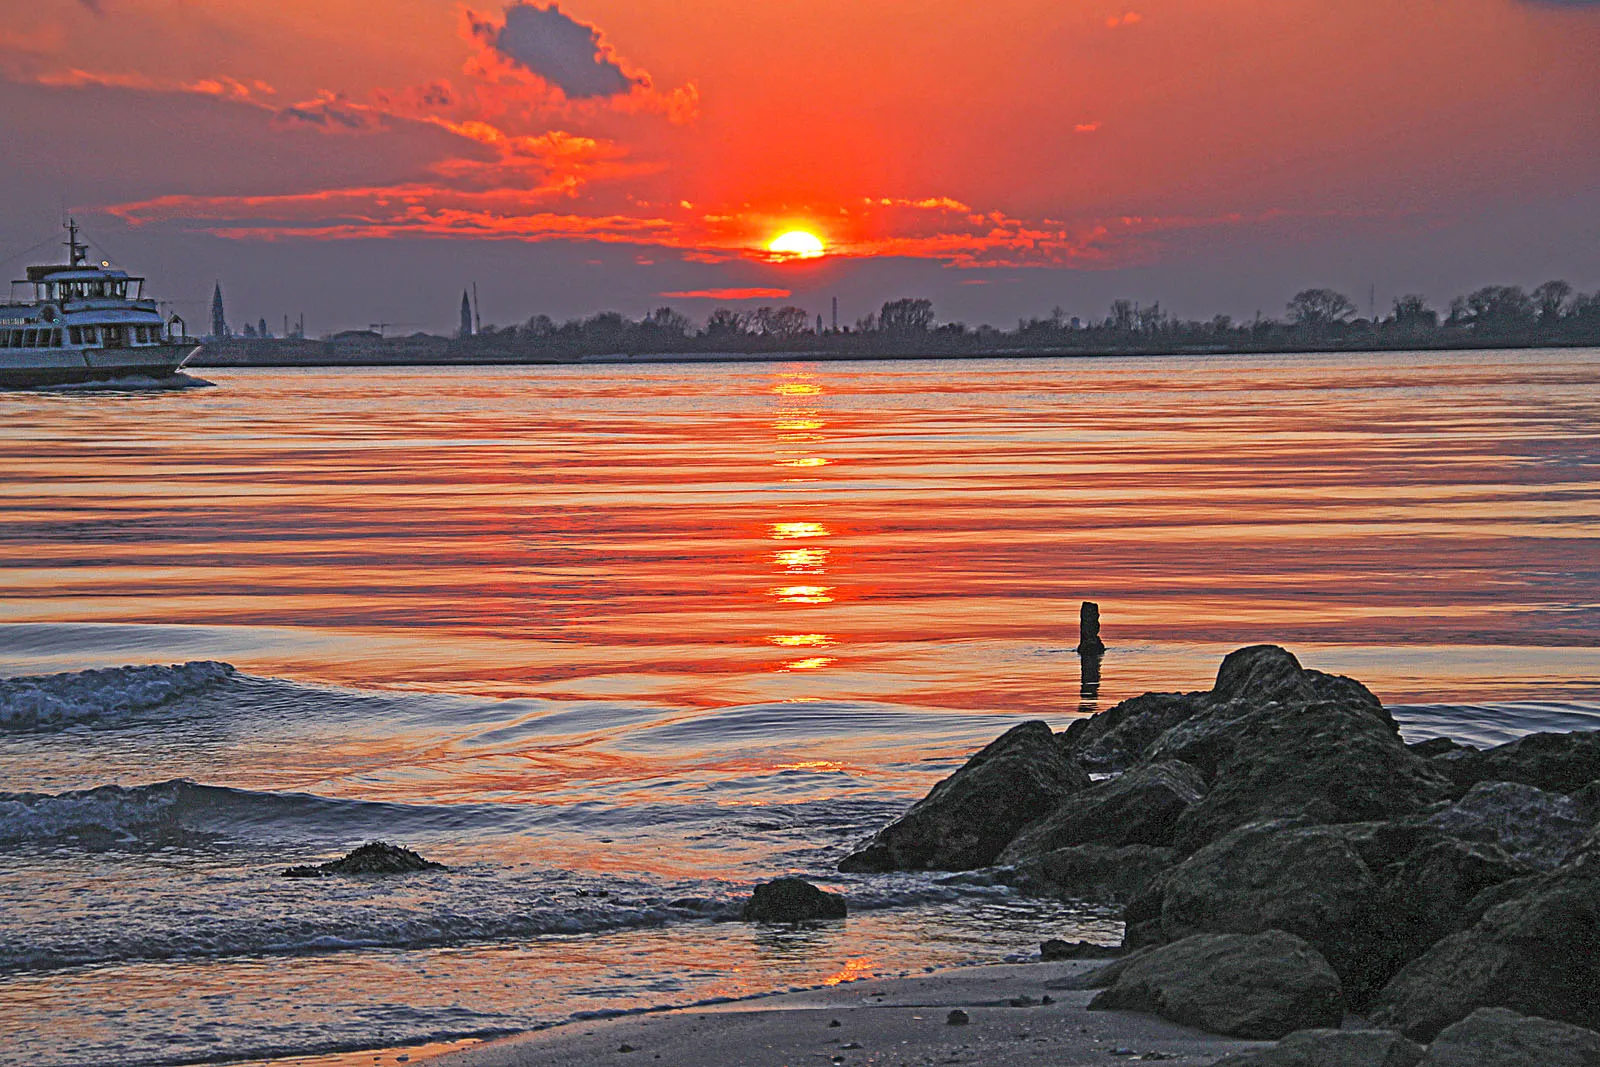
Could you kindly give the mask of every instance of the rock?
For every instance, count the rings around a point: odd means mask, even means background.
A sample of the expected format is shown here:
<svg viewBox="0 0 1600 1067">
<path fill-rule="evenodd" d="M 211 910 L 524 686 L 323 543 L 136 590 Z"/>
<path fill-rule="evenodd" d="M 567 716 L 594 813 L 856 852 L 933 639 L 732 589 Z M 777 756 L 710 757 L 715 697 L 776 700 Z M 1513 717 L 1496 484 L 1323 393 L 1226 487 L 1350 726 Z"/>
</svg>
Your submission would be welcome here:
<svg viewBox="0 0 1600 1067">
<path fill-rule="evenodd" d="M 825 891 L 804 880 L 796 878 L 781 878 L 758 886 L 742 910 L 741 917 L 746 922 L 772 922 L 789 923 L 815 920 L 844 918 L 848 914 L 845 899 L 838 894 Z"/>
<path fill-rule="evenodd" d="M 1194 768 L 1174 760 L 1141 765 L 1111 780 L 1100 782 L 1066 798 L 1055 812 L 1026 827 L 1000 856 L 1000 862 L 1014 864 L 1065 847 L 1088 844 L 1165 846 L 1171 842 L 1179 816 L 1202 797 L 1206 785 Z"/>
<path fill-rule="evenodd" d="M 1310 826 L 1270 822 L 1240 827 L 1202 849 L 1156 880 L 1150 893 L 1129 903 L 1124 918 L 1128 926 L 1127 947 L 1182 938 L 1197 933 L 1254 933 L 1277 928 L 1304 938 L 1321 952 L 1341 978 L 1349 1004 L 1359 1009 L 1400 967 L 1461 926 L 1468 904 L 1488 887 L 1530 872 L 1493 846 L 1453 840 L 1431 827 L 1381 824 Z"/>
<path fill-rule="evenodd" d="M 1391 1031 L 1315 1029 L 1300 1031 L 1289 1035 L 1273 1047 L 1229 1056 L 1216 1062 L 1212 1067 L 1414 1067 L 1423 1058 L 1425 1050 L 1420 1046 Z"/>
<path fill-rule="evenodd" d="M 1239 649 L 1227 655 L 1220 666 L 1216 681 L 1209 696 L 1212 703 L 1222 704 L 1242 701 L 1257 706 L 1273 703 L 1289 706 L 1328 702 L 1353 704 L 1364 707 L 1398 734 L 1398 728 L 1374 694 L 1358 681 L 1344 676 L 1332 675 L 1302 667 L 1296 657 L 1283 648 L 1273 645 L 1258 645 Z"/>
<path fill-rule="evenodd" d="M 1505 850 L 1512 857 L 1541 870 L 1553 870 L 1589 835 L 1595 823 L 1572 798 L 1524 784 L 1500 781 L 1475 783 L 1458 803 L 1427 818 L 1426 822 L 1459 839 L 1492 843 Z"/>
<path fill-rule="evenodd" d="M 943 781 L 899 819 L 883 828 L 862 848 L 839 863 L 840 871 L 865 872 L 905 869 L 966 870 L 991 865 L 1022 828 L 1054 810 L 1067 797 L 1091 784 L 1085 771 L 1060 750 L 1047 724 L 1029 721 L 1010 730 L 972 757 L 958 772 Z"/>
<path fill-rule="evenodd" d="M 1438 737 L 1408 744 L 1407 748 L 1415 754 L 1426 759 L 1434 759 L 1478 752 L 1476 748 L 1463 745 L 1448 737 Z"/>
<path fill-rule="evenodd" d="M 1409 751 L 1376 710 L 1363 704 L 1322 702 L 1295 708 L 1276 705 L 1235 714 L 1238 705 L 1191 719 L 1168 731 L 1150 748 L 1149 759 L 1178 759 L 1195 766 L 1212 781 L 1207 794 L 1180 815 L 1172 844 L 1181 852 L 1193 851 L 1231 829 L 1259 819 L 1290 818 L 1321 824 L 1387 820 L 1416 813 L 1449 795 L 1451 785 L 1424 760 Z"/>
<path fill-rule="evenodd" d="M 1445 937 L 1399 971 L 1373 1000 L 1370 1016 L 1374 1024 L 1400 1030 L 1415 1040 L 1427 1040 L 1480 1007 L 1501 1007 L 1586 1027 L 1600 1029 L 1600 1001 L 1593 993 L 1600 985 L 1600 864 L 1585 856 L 1554 871 L 1522 883 L 1523 891 L 1490 907 L 1470 928 Z"/>
<path fill-rule="evenodd" d="M 1103 845 L 1080 845 L 1056 850 L 1019 863 L 1009 881 L 1024 892 L 1038 896 L 1104 902 L 1128 902 L 1147 892 L 1156 877 L 1173 866 L 1178 857 L 1174 850 L 1141 845 L 1114 847 Z"/>
<path fill-rule="evenodd" d="M 1088 1010 L 1127 1010 L 1152 1012 L 1175 1022 L 1219 1034 L 1254 1039 L 1276 1039 L 1298 1029 L 1338 1026 L 1344 1012 L 1339 980 L 1322 956 L 1301 938 L 1276 930 L 1254 935 L 1204 934 L 1146 951 L 1102 969 L 1111 983 L 1090 1002 Z"/>
<path fill-rule="evenodd" d="M 1477 910 L 1485 894 L 1532 873 L 1532 869 L 1517 861 L 1493 844 L 1447 838 L 1422 846 L 1384 873 L 1385 886 L 1371 934 L 1373 939 L 1363 992 L 1373 992 L 1404 964 L 1417 957 L 1439 940 L 1472 924 L 1483 912 Z"/>
<path fill-rule="evenodd" d="M 1595 781 L 1568 795 L 1577 807 L 1582 818 L 1587 819 L 1591 824 L 1600 823 L 1600 781 Z"/>
<path fill-rule="evenodd" d="M 1140 761 L 1151 744 L 1168 729 L 1197 713 L 1203 705 L 1204 694 L 1149 693 L 1126 700 L 1102 713 L 1074 721 L 1059 737 L 1064 750 L 1084 767 L 1100 772 L 1125 770 Z"/>
<path fill-rule="evenodd" d="M 1212 691 L 1192 693 L 1152 693 L 1127 700 L 1100 714 L 1074 722 L 1059 736 L 1064 749 L 1084 766 L 1095 771 L 1121 771 L 1149 757 L 1152 745 L 1168 730 L 1204 712 L 1224 711 L 1224 719 L 1275 704 L 1286 710 L 1329 701 L 1362 708 L 1397 735 L 1399 729 L 1374 695 L 1357 681 L 1303 668 L 1292 654 L 1277 646 L 1263 645 L 1239 649 L 1224 658 Z"/>
<path fill-rule="evenodd" d="M 1573 793 L 1600 778 L 1600 731 L 1532 734 L 1507 744 L 1441 763 L 1447 769 L 1459 793 L 1463 793 L 1477 783 L 1487 781 L 1517 782 L 1551 792 Z"/>
<path fill-rule="evenodd" d="M 1483 1008 L 1441 1032 L 1421 1062 L 1421 1067 L 1595 1067 L 1600 1063 L 1600 1032 L 1547 1019 L 1522 1015 L 1505 1009 Z"/>
<path fill-rule="evenodd" d="M 970 1018 L 967 1012 L 961 1009 L 952 1009 L 947 1015 L 946 1021 L 947 1025 L 954 1026 L 965 1026 L 970 1022 Z"/>
<path fill-rule="evenodd" d="M 341 859 L 316 865 L 293 866 L 284 870 L 281 876 L 295 878 L 308 878 L 355 874 L 388 874 L 447 869 L 443 864 L 428 861 L 412 850 L 382 842 L 370 842 L 359 847 Z"/>
<path fill-rule="evenodd" d="M 1298 827 L 1278 821 L 1239 828 L 1191 856 L 1162 879 L 1157 914 L 1161 939 L 1172 942 L 1198 933 L 1256 934 L 1269 930 L 1287 931 L 1317 947 L 1340 974 L 1363 992 L 1372 979 L 1365 976 L 1381 890 L 1380 882 L 1348 838 L 1335 827 Z M 1132 906 L 1126 919 L 1134 923 L 1141 917 Z"/>
<path fill-rule="evenodd" d="M 1113 959 L 1123 955 L 1123 949 L 1118 946 L 1097 944 L 1081 940 L 1070 942 L 1058 939 L 1048 939 L 1041 944 L 1041 959 L 1047 962 L 1051 961 L 1089 959 Z"/>
</svg>

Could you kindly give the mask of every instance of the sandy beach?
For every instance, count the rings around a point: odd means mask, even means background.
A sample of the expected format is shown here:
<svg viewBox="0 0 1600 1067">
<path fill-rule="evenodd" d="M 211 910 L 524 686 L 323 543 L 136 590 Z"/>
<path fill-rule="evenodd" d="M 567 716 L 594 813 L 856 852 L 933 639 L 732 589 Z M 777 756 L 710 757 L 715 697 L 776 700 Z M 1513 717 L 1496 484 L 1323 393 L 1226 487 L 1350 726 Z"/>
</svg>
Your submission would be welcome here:
<svg viewBox="0 0 1600 1067">
<path fill-rule="evenodd" d="M 573 1023 L 429 1059 L 436 1067 L 546 1067 L 633 1062 L 672 1067 L 794 1067 L 813 1064 L 882 1065 L 886 1067 L 945 1064 L 1072 1067 L 1123 1062 L 1158 1061 L 1208 1065 L 1230 1053 L 1266 1045 L 1214 1036 L 1137 1013 L 1086 1011 L 1092 992 L 1052 990 L 1050 984 L 1100 966 L 1103 960 L 971 967 L 906 978 L 858 981 L 819 990 L 771 996 L 712 1006 Z M 953 1009 L 965 1011 L 970 1022 L 951 1026 L 947 1020 Z"/>
</svg>

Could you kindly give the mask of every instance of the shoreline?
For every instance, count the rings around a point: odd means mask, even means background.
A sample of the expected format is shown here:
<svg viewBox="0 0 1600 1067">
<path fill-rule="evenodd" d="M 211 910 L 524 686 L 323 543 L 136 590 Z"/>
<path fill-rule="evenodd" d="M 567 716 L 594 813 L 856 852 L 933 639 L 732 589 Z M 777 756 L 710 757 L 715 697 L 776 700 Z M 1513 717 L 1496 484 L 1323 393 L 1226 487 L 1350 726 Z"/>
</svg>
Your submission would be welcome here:
<svg viewBox="0 0 1600 1067">
<path fill-rule="evenodd" d="M 842 1064 L 1004 1064 L 1069 1067 L 1144 1058 L 1207 1065 L 1226 1055 L 1271 1044 L 1212 1035 L 1141 1013 L 1085 1010 L 1095 991 L 1053 990 L 1049 985 L 1103 966 L 1104 960 L 969 965 L 899 978 L 864 979 L 801 991 L 776 992 L 704 1005 L 642 1010 L 610 1017 L 572 1020 L 529 1032 L 408 1059 L 435 1067 L 552 1067 L 617 1061 L 664 1067 L 782 1067 L 812 1062 Z M 400 1049 L 349 1061 L 350 1065 L 397 1062 Z M 954 1008 L 968 1013 L 967 1025 L 950 1025 L 946 1018 Z"/>
<path fill-rule="evenodd" d="M 1587 350 L 1597 347 L 1594 342 L 1493 343 L 1380 346 L 1376 347 L 1266 346 L 1254 348 L 1203 346 L 1174 346 L 1120 349 L 1052 349 L 1010 348 L 976 351 L 924 352 L 854 352 L 810 349 L 737 352 L 703 351 L 620 353 L 598 353 L 562 358 L 519 357 L 505 352 L 447 358 L 365 351 L 339 356 L 321 353 L 298 359 L 291 355 L 255 357 L 247 348 L 252 344 L 264 349 L 276 342 L 232 342 L 229 354 L 206 359 L 204 349 L 186 364 L 183 370 L 391 368 L 412 367 L 533 367 L 801 362 L 879 362 L 964 361 L 998 359 L 1084 359 L 1284 356 Z M 323 346 L 324 342 L 297 342 L 301 345 Z"/>
</svg>

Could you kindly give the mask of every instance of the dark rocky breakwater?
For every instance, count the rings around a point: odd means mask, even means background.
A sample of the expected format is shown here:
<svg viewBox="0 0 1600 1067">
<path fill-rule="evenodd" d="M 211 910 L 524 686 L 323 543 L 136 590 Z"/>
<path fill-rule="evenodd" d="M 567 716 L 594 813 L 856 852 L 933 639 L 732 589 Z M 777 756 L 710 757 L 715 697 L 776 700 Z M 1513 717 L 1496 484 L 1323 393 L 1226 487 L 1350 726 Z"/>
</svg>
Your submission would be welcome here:
<svg viewBox="0 0 1600 1067">
<path fill-rule="evenodd" d="M 1600 1063 L 1600 860 L 1600 732 L 1539 734 L 1483 751 L 1442 739 L 1407 745 L 1383 704 L 1357 680 L 1306 669 L 1284 649 L 1267 644 L 1227 655 L 1209 692 L 1145 694 L 1055 733 L 1038 721 L 1009 730 L 838 865 L 845 871 L 997 869 L 997 875 L 1031 893 L 1123 903 L 1126 956 L 1082 981 L 1102 990 L 1097 1006 L 1143 1009 L 1221 1033 L 1275 1038 L 1358 1018 L 1398 1039 L 1326 1039 L 1373 1055 L 1326 1062 L 1411 1063 L 1409 1048 L 1442 1064 L 1476 1033 L 1509 1049 L 1540 1047 L 1539 1063 Z M 1294 1056 L 1322 1039 L 1298 1034 L 1271 1063 L 1324 1062 Z"/>
</svg>

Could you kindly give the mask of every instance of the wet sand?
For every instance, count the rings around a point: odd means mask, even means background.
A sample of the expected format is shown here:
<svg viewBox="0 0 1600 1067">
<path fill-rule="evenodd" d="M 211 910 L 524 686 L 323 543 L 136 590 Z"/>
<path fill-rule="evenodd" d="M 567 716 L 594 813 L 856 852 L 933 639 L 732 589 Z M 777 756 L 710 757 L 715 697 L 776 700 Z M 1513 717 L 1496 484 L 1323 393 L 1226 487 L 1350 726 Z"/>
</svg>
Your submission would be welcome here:
<svg viewBox="0 0 1600 1067">
<path fill-rule="evenodd" d="M 1210 1065 L 1227 1054 L 1265 1044 L 1217 1037 L 1141 1014 L 1086 1011 L 1092 992 L 1049 990 L 1045 983 L 1092 969 L 1098 961 L 972 967 L 906 978 L 852 982 L 823 989 L 710 1006 L 573 1023 L 428 1059 L 429 1067 L 560 1067 L 611 1063 L 657 1067 L 801 1067 L 805 1065 L 984 1065 L 1072 1067 L 1158 1060 L 1182 1064 Z M 968 1025 L 949 1025 L 947 1016 L 956 1007 L 968 1013 Z"/>
</svg>

